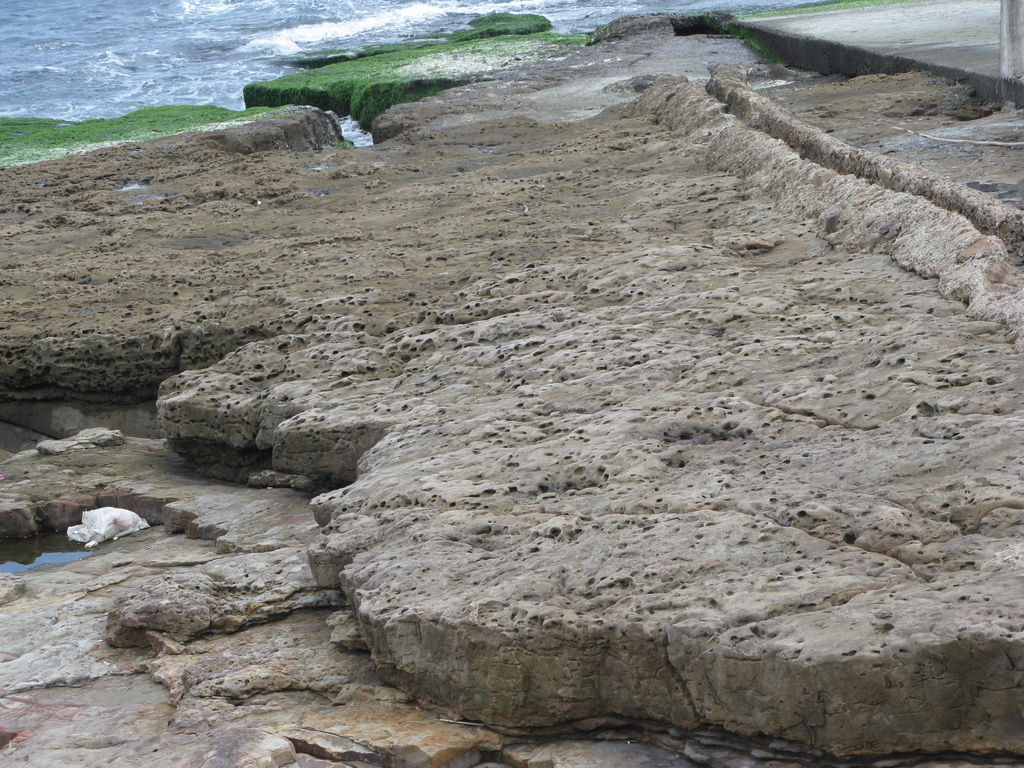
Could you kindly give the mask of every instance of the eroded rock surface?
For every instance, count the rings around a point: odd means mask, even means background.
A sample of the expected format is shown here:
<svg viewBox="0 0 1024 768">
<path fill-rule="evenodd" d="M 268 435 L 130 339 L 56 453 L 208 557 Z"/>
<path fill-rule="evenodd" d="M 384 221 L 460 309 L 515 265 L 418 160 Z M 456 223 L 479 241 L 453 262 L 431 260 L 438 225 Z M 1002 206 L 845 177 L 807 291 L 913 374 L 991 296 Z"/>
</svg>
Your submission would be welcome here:
<svg viewBox="0 0 1024 768">
<path fill-rule="evenodd" d="M 341 315 L 306 335 L 282 337 L 165 383 L 159 408 L 168 434 L 272 451 L 275 470 L 323 474 L 346 486 L 313 500 L 328 534 L 310 553 L 323 584 L 338 584 L 356 607 L 366 640 L 386 679 L 472 718 L 515 729 L 603 717 L 658 720 L 684 727 L 715 724 L 743 734 L 768 733 L 840 753 L 1021 747 L 1016 516 L 1024 496 L 1015 434 L 1021 426 L 1021 367 L 1012 343 L 1021 306 L 1019 280 L 997 240 L 983 237 L 956 215 L 800 161 L 789 149 L 730 118 L 698 86 L 664 83 L 651 88 L 630 115 L 662 121 L 663 133 L 612 114 L 516 148 L 514 161 L 497 147 L 487 165 L 432 199 L 418 236 L 438 243 L 459 219 L 492 219 L 487 269 L 444 264 L 452 296 L 417 291 L 418 313 L 374 329 Z M 598 179 L 579 146 L 607 141 Z M 272 377 L 252 383 L 243 363 L 250 351 Z M 448 143 L 487 132 L 487 127 L 444 132 Z M 937 285 L 900 269 L 890 256 L 939 279 Z M 396 183 L 396 193 L 416 204 L 420 187 Z M 360 436 L 379 424 L 384 434 L 367 446 Z M 522 173 L 522 153 L 546 170 Z M 498 212 L 485 190 L 502 191 Z M 939 292 L 971 301 L 968 311 Z M 430 144 L 420 133 L 412 153 Z"/>
<path fill-rule="evenodd" d="M 113 647 L 149 646 L 148 632 L 159 632 L 178 642 L 186 641 L 212 631 L 234 631 L 254 623 L 262 623 L 302 608 L 331 606 L 337 602 L 337 592 L 318 588 L 312 580 L 304 553 L 296 549 L 278 549 L 270 552 L 238 555 L 223 558 L 181 574 L 171 574 L 145 583 L 137 590 L 118 599 L 109 612 L 104 639 Z"/>
<path fill-rule="evenodd" d="M 297 486 L 322 490 L 308 510 L 325 531 L 273 529 L 273 553 L 260 555 L 260 530 L 247 533 L 242 555 L 191 567 L 183 576 L 133 572 L 81 621 L 98 643 L 82 659 L 83 675 L 100 678 L 97 611 L 110 611 L 112 633 L 153 647 L 145 666 L 177 702 L 171 727 L 152 736 L 169 755 L 194 758 L 205 743 L 219 760 L 289 760 L 295 761 L 358 762 L 360 746 L 397 765 L 581 766 L 842 765 L 852 756 L 896 752 L 898 764 L 955 765 L 962 758 L 939 754 L 1024 752 L 1021 545 L 1024 369 L 1020 364 L 1021 279 L 1003 244 L 947 210 L 801 160 L 787 146 L 730 116 L 703 88 L 659 70 L 657 52 L 688 43 L 651 31 L 605 44 L 525 78 L 470 86 L 395 112 L 394 139 L 371 150 L 318 156 L 262 158 L 286 184 L 316 185 L 323 194 L 283 198 L 271 218 L 254 211 L 244 224 L 259 236 L 234 253 L 281 275 L 264 304 L 271 332 L 207 367 L 163 382 L 158 407 L 162 429 L 193 466 L 218 476 L 289 488 L 234 487 L 267 521 Z M 314 608 L 274 597 L 288 584 L 256 580 L 237 603 L 227 593 L 249 566 L 293 557 L 301 546 L 322 595 L 339 588 L 349 607 Z M 224 553 L 248 516 L 196 491 L 162 508 L 170 528 L 215 538 Z M 235 623 L 242 603 L 264 593 L 289 616 L 274 624 Z M 620 737 L 623 743 L 536 743 L 541 728 Z M 193 199 L 177 212 L 212 230 L 229 209 Z M 601 108 L 637 97 L 633 106 L 582 115 L 571 110 L 596 93 Z M 141 658 L 143 650 L 109 647 L 110 659 Z M 250 173 L 254 166 L 224 162 L 217 172 Z M 634 734 L 661 743 L 629 751 Z M 443 708 L 443 721 L 409 699 Z"/>
<path fill-rule="evenodd" d="M 161 379 L 182 369 L 213 362 L 242 343 L 275 333 L 281 318 L 282 300 L 263 301 L 260 275 L 269 272 L 242 258 L 223 263 L 223 246 L 250 239 L 251 229 L 203 231 L 176 215 L 197 204 L 209 204 L 228 217 L 258 206 L 306 197 L 312 193 L 260 167 L 261 153 L 291 151 L 311 152 L 336 145 L 342 136 L 335 117 L 306 107 L 285 117 L 262 120 L 230 129 L 128 145 L 53 161 L 0 169 L 0 182 L 5 192 L 0 208 L 0 263 L 6 274 L 19 269 L 46 287 L 41 294 L 21 280 L 4 281 L 0 289 L 6 307 L 3 337 L 0 341 L 0 397 L 4 400 L 80 399 L 85 403 L 134 403 L 151 399 Z M 136 236 L 160 219 L 178 221 L 160 237 L 159 249 L 146 248 Z M 219 170 L 240 161 L 251 171 L 228 179 Z M 212 269 L 219 275 L 215 287 L 206 278 Z"/>
</svg>

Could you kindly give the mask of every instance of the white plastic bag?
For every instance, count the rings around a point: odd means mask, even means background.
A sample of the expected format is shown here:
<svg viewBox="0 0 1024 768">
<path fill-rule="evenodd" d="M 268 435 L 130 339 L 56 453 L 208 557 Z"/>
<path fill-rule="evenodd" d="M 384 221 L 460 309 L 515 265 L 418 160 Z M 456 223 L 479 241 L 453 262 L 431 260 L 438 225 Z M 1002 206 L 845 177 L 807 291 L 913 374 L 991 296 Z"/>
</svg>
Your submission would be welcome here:
<svg viewBox="0 0 1024 768">
<path fill-rule="evenodd" d="M 71 540 L 85 543 L 87 548 L 93 547 L 98 543 L 130 534 L 149 527 L 148 523 L 137 514 L 127 509 L 112 507 L 101 507 L 101 508 L 83 511 L 82 524 L 69 527 L 67 531 L 67 537 Z"/>
</svg>

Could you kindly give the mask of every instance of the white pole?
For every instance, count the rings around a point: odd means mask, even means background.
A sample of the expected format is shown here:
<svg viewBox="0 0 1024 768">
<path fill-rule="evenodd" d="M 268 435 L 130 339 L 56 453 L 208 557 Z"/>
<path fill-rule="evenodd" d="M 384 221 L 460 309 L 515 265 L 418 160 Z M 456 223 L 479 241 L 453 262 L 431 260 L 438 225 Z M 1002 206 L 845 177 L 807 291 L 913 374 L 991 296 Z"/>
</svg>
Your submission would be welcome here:
<svg viewBox="0 0 1024 768">
<path fill-rule="evenodd" d="M 1001 0 L 1000 49 L 1000 73 L 1003 78 L 1012 79 L 1019 79 L 1024 78 L 1024 26 L 1024 0 Z"/>
</svg>

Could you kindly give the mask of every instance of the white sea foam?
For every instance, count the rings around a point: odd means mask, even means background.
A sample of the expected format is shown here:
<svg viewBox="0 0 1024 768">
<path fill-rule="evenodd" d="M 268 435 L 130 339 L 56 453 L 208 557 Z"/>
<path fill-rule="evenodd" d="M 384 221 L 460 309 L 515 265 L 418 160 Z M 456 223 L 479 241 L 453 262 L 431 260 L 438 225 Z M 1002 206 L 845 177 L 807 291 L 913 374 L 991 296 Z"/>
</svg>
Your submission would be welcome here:
<svg viewBox="0 0 1024 768">
<path fill-rule="evenodd" d="M 278 31 L 270 35 L 259 37 L 243 45 L 239 50 L 243 52 L 262 51 L 287 55 L 299 52 L 307 46 L 329 40 L 342 40 L 378 30 L 399 29 L 455 14 L 479 16 L 495 12 L 518 12 L 542 9 L 551 5 L 550 0 L 518 0 L 514 2 L 499 2 L 467 4 L 447 3 L 414 3 L 403 7 L 341 21 L 302 25 Z"/>
<path fill-rule="evenodd" d="M 345 116 L 340 119 L 342 130 L 343 138 L 353 143 L 353 145 L 359 147 L 372 146 L 373 142 L 372 135 L 367 131 L 363 129 L 357 121 L 348 116 Z"/>
<path fill-rule="evenodd" d="M 126 60 L 112 50 L 106 49 L 98 60 L 98 64 L 113 64 L 122 67 L 126 65 Z"/>
<path fill-rule="evenodd" d="M 240 48 L 243 52 L 264 51 L 282 54 L 293 54 L 302 50 L 302 46 L 327 40 L 343 39 L 365 33 L 372 30 L 403 26 L 444 16 L 451 11 L 447 8 L 425 3 L 416 3 L 405 7 L 385 12 L 338 22 L 328 22 L 297 26 L 277 32 L 271 35 L 254 39 Z"/>
<path fill-rule="evenodd" d="M 228 13 L 239 10 L 243 5 L 240 0 L 181 0 L 181 11 L 184 16 L 209 16 Z M 244 0 L 244 7 L 247 12 L 252 12 L 264 7 L 273 7 L 276 0 Z"/>
</svg>

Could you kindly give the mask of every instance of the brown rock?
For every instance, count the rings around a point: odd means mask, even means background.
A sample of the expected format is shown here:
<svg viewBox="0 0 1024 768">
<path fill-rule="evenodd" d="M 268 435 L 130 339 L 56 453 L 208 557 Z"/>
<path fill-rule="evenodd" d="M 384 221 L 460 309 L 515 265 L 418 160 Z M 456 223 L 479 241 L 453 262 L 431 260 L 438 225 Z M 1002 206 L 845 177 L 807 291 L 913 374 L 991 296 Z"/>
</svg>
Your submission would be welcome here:
<svg viewBox="0 0 1024 768">
<path fill-rule="evenodd" d="M 209 755 L 197 768 L 281 768 L 282 766 L 294 764 L 296 757 L 292 744 L 285 738 L 254 728 L 229 728 L 219 729 L 212 734 L 209 746 Z"/>
<path fill-rule="evenodd" d="M 382 764 L 382 756 L 373 750 L 345 737 L 322 731 L 300 728 L 291 728 L 280 733 L 296 746 L 300 753 L 327 760 L 339 762 L 349 762 L 357 760 L 376 765 Z"/>
<path fill-rule="evenodd" d="M 31 502 L 23 501 L 6 501 L 0 500 L 0 540 L 7 539 L 19 539 L 33 536 L 39 531 L 39 525 L 36 519 L 37 511 L 37 506 Z"/>
<path fill-rule="evenodd" d="M 46 456 L 58 455 L 66 452 L 92 448 L 122 445 L 125 439 L 120 431 L 98 427 L 83 430 L 73 436 L 58 440 L 48 440 L 38 443 L 36 447 L 40 454 Z"/>
<path fill-rule="evenodd" d="M 151 525 L 159 525 L 164 523 L 164 508 L 173 500 L 143 494 L 113 490 L 100 493 L 97 497 L 96 506 L 111 506 L 126 509 L 136 513 Z"/>
<path fill-rule="evenodd" d="M 82 520 L 82 513 L 87 510 L 96 508 L 100 506 L 109 506 L 105 503 L 98 503 L 95 497 L 83 497 L 60 498 L 41 503 L 39 516 L 41 525 L 44 529 L 57 532 L 65 531 L 69 526 L 81 524 Z"/>
<path fill-rule="evenodd" d="M 210 629 L 223 613 L 223 603 L 214 594 L 214 586 L 210 578 L 200 574 L 178 574 L 156 578 L 147 583 L 145 589 L 125 595 L 117 600 L 108 617 L 104 639 L 111 645 L 120 647 L 149 645 L 147 634 L 152 630 L 163 633 L 177 641 L 187 640 Z"/>
<path fill-rule="evenodd" d="M 351 611 L 343 610 L 332 614 L 327 620 L 327 624 L 331 629 L 331 642 L 350 650 L 370 650 L 359 626 L 358 621 Z"/>
</svg>

